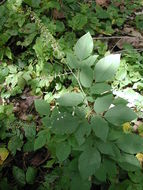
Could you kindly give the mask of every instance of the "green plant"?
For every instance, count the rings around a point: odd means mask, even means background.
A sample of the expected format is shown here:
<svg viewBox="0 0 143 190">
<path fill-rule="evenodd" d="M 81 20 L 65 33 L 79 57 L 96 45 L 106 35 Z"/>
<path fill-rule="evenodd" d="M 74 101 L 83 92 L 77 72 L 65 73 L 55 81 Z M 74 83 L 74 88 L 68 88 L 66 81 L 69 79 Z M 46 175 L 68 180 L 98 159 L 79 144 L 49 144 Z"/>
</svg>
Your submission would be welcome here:
<svg viewBox="0 0 143 190">
<path fill-rule="evenodd" d="M 50 153 L 51 159 L 55 159 L 55 164 L 60 166 L 54 168 L 50 180 L 50 175 L 47 175 L 46 181 L 39 189 L 46 189 L 45 184 L 48 183 L 50 189 L 76 189 L 80 187 L 86 190 L 90 189 L 93 184 L 97 185 L 107 183 L 107 181 L 111 183 L 111 187 L 108 189 L 113 189 L 114 184 L 118 184 L 122 178 L 122 173 L 130 172 L 130 177 L 133 176 L 132 172 L 141 172 L 140 164 L 135 155 L 137 153 L 143 151 L 143 140 L 141 137 L 131 133 L 125 134 L 122 129 L 122 125 L 127 122 L 134 120 L 137 116 L 131 109 L 127 107 L 125 102 L 115 102 L 109 83 L 118 69 L 120 62 L 120 55 L 108 55 L 101 59 L 96 63 L 97 56 L 92 56 L 93 46 L 93 41 L 89 33 L 87 33 L 79 39 L 74 48 L 74 52 L 67 55 L 67 65 L 75 78 L 79 87 L 79 92 L 68 92 L 59 97 L 56 101 L 55 107 L 51 112 L 49 109 L 49 105 L 43 100 L 36 100 L 35 103 L 36 109 L 41 116 L 43 115 L 42 122 L 49 135 L 48 141 L 45 143 Z M 129 182 L 125 187 L 129 187 L 132 182 Z"/>
<path fill-rule="evenodd" d="M 107 6 L 99 6 L 96 1 L 56 0 L 3 0 L 0 4 L 0 105 L 0 189 L 4 190 L 8 189 L 41 189 L 50 190 L 89 189 L 89 187 L 107 189 L 111 183 L 111 189 L 116 189 L 117 185 L 121 189 L 141 189 L 142 185 L 141 171 L 127 171 L 130 169 L 135 170 L 133 165 L 140 166 L 134 155 L 124 154 L 121 149 L 119 140 L 123 135 L 121 123 L 127 120 L 121 120 L 124 112 L 131 111 L 125 106 L 127 102 L 119 98 L 115 99 L 114 98 L 110 84 L 112 83 L 112 87 L 121 89 L 131 86 L 142 94 L 142 53 L 136 51 L 128 46 L 123 50 L 121 63 L 119 67 L 119 55 L 109 55 L 110 42 L 104 40 L 104 35 L 106 35 L 105 39 L 113 39 L 114 36 L 108 38 L 111 34 L 123 36 L 123 27 L 135 27 L 140 31 L 142 28 L 142 18 L 140 14 L 141 2 L 137 0 L 131 1 L 111 0 Z M 84 36 L 77 44 L 73 53 L 72 49 L 78 38 L 88 31 L 96 38 L 103 39 L 103 41 L 95 40 L 93 49 L 93 42 L 89 33 Z M 124 138 L 129 138 L 142 143 L 141 139 L 131 134 L 132 129 L 125 131 L 129 134 Z M 110 68 L 105 75 L 100 75 L 99 69 L 105 70 L 102 63 L 103 61 Z M 129 150 L 130 146 L 134 150 L 138 151 L 140 150 L 124 140 L 124 147 Z M 115 115 L 116 119 L 109 122 L 109 118 L 114 112 L 122 116 L 119 118 Z M 38 116 L 33 108 L 33 100 L 38 97 L 45 100 L 35 100 L 35 108 L 40 115 Z M 82 166 L 89 158 L 90 162 L 88 170 Z M 69 129 L 65 126 L 59 130 L 57 127 L 61 122 L 68 125 Z M 139 98 L 137 110 L 142 108 L 142 98 Z M 115 79 L 108 79 L 118 69 Z M 117 60 L 117 64 L 114 68 L 114 61 L 109 63 L 111 59 Z M 90 160 L 89 154 L 99 159 Z M 83 179 L 83 175 L 91 175 L 88 179 Z M 116 153 L 121 155 L 117 161 L 116 157 Z M 140 126 L 138 130 L 141 136 L 142 130 Z M 93 173 L 97 165 L 101 167 Z M 133 94 L 129 92 L 129 96 L 133 99 Z M 111 167 L 112 165 L 113 172 L 109 173 Z M 92 49 L 97 55 L 92 55 Z M 118 120 L 118 126 L 114 126 Z M 96 145 L 91 148 L 90 144 Z M 100 60 L 105 54 L 106 57 Z M 84 45 L 89 43 L 89 47 Z M 109 117 L 105 119 L 105 115 Z M 101 126 L 104 130 L 100 130 Z M 39 117 L 42 118 L 40 122 Z"/>
</svg>

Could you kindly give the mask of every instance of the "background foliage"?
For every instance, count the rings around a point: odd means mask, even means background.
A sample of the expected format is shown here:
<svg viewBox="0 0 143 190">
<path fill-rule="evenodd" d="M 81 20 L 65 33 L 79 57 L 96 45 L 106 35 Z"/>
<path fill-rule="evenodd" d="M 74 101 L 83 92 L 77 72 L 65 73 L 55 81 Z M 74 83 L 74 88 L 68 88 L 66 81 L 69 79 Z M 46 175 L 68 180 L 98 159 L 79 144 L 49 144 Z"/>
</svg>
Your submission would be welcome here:
<svg viewBox="0 0 143 190">
<path fill-rule="evenodd" d="M 142 141 L 142 91 L 143 87 L 142 78 L 142 65 L 143 61 L 142 44 L 142 30 L 143 26 L 141 10 L 142 2 L 137 0 L 113 1 L 85 1 L 65 0 L 61 1 L 55 0 L 50 1 L 44 0 L 9 0 L 0 2 L 0 117 L 0 189 L 45 189 L 56 190 L 81 189 L 85 190 L 98 188 L 112 190 L 117 189 L 142 189 Z M 127 102 L 123 98 L 129 101 L 128 106 L 132 107 L 137 113 L 139 118 L 126 106 Z M 115 105 L 112 109 L 110 104 Z M 121 63 L 119 56 L 121 52 Z M 115 95 L 119 96 L 115 100 Z"/>
</svg>

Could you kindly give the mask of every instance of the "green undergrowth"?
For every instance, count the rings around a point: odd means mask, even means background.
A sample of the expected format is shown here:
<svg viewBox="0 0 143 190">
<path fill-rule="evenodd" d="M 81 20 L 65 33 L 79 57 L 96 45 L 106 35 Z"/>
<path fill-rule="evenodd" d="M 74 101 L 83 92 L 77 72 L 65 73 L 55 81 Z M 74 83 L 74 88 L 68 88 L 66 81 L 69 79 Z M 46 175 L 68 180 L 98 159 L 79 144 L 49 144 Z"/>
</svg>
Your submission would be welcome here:
<svg viewBox="0 0 143 190">
<path fill-rule="evenodd" d="M 143 73 L 142 68 L 143 58 L 143 54 L 130 45 L 125 44 L 121 50 L 117 48 L 113 48 L 113 54 L 107 39 L 105 43 L 104 37 L 121 36 L 123 28 L 127 25 L 136 29 L 140 32 L 142 31 L 142 20 L 140 14 L 134 14 L 141 11 L 141 2 L 137 0 L 133 2 L 127 0 L 124 2 L 112 0 L 108 6 L 100 6 L 94 1 L 88 2 L 71 0 L 55 1 L 38 0 L 36 1 L 30 0 L 7 0 L 0 4 L 0 118 L 0 189 L 4 190 L 15 189 L 13 190 L 26 189 L 53 190 L 74 190 L 78 189 L 87 190 L 102 189 L 116 190 L 142 190 L 143 186 L 142 177 L 142 169 L 141 164 L 136 157 L 136 154 L 143 152 L 143 141 L 142 137 L 134 133 L 134 124 L 137 120 L 137 114 L 127 106 L 127 101 L 119 97 L 117 98 L 113 95 L 114 91 L 124 90 L 128 87 L 142 95 L 143 84 L 142 77 Z M 123 132 L 123 124 L 129 125 L 129 129 Z M 142 111 L 142 104 L 140 104 L 134 110 Z"/>
</svg>

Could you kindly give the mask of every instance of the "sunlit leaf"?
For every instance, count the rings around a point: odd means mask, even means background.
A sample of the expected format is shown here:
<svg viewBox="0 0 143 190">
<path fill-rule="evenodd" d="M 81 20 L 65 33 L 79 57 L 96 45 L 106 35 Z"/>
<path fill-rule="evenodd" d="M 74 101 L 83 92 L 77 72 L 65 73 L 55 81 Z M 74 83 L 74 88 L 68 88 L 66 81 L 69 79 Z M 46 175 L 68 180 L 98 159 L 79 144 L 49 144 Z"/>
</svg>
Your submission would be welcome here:
<svg viewBox="0 0 143 190">
<path fill-rule="evenodd" d="M 118 67 L 119 69 L 120 61 L 120 56 L 119 54 L 111 55 L 113 54 L 109 55 L 105 57 L 98 61 L 98 62 L 95 66 L 95 81 L 98 82 L 102 82 L 111 80 L 117 71 Z"/>
<path fill-rule="evenodd" d="M 84 66 L 81 68 L 80 75 L 80 81 L 83 86 L 87 88 L 90 87 L 93 81 L 93 70 L 88 66 Z"/>
<path fill-rule="evenodd" d="M 77 42 L 75 46 L 75 54 L 80 60 L 84 60 L 85 58 L 89 57 L 93 50 L 93 40 L 89 32 L 88 33 L 81 37 Z"/>
</svg>

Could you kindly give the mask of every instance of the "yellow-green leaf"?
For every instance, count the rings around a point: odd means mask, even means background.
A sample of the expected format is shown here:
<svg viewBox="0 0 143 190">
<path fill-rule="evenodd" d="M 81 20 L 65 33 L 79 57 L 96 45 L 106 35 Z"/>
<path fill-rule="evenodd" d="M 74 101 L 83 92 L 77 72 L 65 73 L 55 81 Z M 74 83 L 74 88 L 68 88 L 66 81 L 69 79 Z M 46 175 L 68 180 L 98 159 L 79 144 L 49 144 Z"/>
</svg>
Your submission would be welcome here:
<svg viewBox="0 0 143 190">
<path fill-rule="evenodd" d="M 4 160 L 5 161 L 9 154 L 9 151 L 5 148 L 0 148 L 0 165 L 3 165 Z"/>
</svg>

